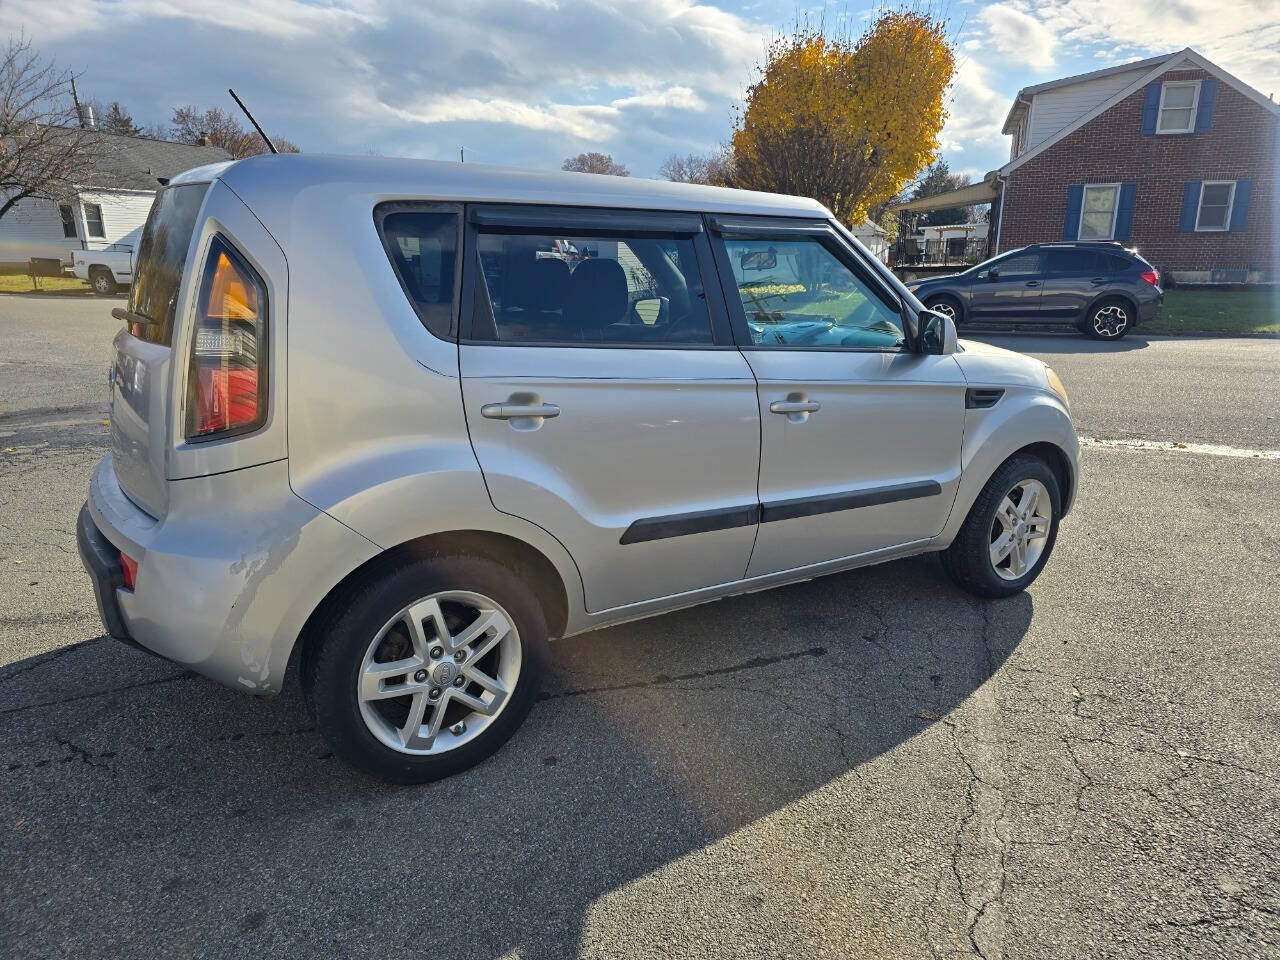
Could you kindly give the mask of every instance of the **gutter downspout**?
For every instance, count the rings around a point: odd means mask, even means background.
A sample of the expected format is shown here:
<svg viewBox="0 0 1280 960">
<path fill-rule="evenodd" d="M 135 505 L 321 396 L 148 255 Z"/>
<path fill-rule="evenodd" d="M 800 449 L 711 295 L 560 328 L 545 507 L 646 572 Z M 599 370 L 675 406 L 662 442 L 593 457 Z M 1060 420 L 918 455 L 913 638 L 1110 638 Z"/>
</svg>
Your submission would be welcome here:
<svg viewBox="0 0 1280 960">
<path fill-rule="evenodd" d="M 992 256 L 997 256 L 1000 252 L 1000 246 L 1003 221 L 1005 214 L 1005 187 L 1007 180 L 996 171 L 995 178 L 998 185 L 999 183 L 999 216 L 996 225 L 995 248 L 992 252 Z"/>
</svg>

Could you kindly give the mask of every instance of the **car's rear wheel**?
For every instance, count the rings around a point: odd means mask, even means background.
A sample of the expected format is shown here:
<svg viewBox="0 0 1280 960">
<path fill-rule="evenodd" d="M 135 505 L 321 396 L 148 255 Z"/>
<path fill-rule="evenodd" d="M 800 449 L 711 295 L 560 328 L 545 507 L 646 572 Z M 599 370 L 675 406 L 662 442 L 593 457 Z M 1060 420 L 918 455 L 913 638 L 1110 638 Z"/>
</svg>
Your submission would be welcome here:
<svg viewBox="0 0 1280 960">
<path fill-rule="evenodd" d="M 1082 325 L 1083 331 L 1092 338 L 1102 340 L 1117 340 L 1125 336 L 1132 327 L 1134 318 L 1133 308 L 1128 302 L 1119 298 L 1108 298 L 1094 305 Z"/>
<path fill-rule="evenodd" d="M 950 318 L 955 325 L 959 326 L 963 318 L 963 308 L 959 301 L 948 295 L 941 295 L 924 301 L 926 308 L 933 310 Z"/>
<path fill-rule="evenodd" d="M 421 559 L 374 579 L 345 598 L 332 621 L 319 625 L 314 641 L 320 648 L 303 662 L 318 728 L 338 757 L 361 770 L 393 783 L 422 783 L 460 772 L 487 758 L 513 735 L 535 701 L 540 683 L 547 630 L 540 606 L 530 588 L 505 567 L 484 558 L 462 556 Z"/>
<path fill-rule="evenodd" d="M 95 268 L 90 275 L 90 284 L 95 293 L 102 295 L 110 295 L 117 292 L 117 285 L 110 271 L 104 268 Z"/>
<path fill-rule="evenodd" d="M 990 479 L 976 500 L 954 541 L 943 554 L 943 563 L 953 580 L 965 590 L 983 598 L 1005 597 L 1025 589 L 1040 573 L 1052 552 L 1056 539 L 1061 508 L 1061 491 L 1056 475 L 1042 459 L 1029 455 L 1018 455 L 1005 462 Z"/>
</svg>

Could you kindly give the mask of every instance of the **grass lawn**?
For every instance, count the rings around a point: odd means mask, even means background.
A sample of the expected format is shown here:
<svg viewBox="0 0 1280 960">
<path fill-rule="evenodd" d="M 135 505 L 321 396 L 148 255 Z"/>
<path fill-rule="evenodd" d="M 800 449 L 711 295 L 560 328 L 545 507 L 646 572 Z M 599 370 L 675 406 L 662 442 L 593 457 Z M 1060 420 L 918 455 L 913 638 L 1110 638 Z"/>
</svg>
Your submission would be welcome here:
<svg viewBox="0 0 1280 960">
<path fill-rule="evenodd" d="M 89 288 L 86 282 L 76 277 L 62 277 L 58 278 L 40 278 L 39 287 L 40 292 L 55 292 L 59 293 L 74 292 L 87 292 Z M 34 293 L 31 278 L 24 274 L 0 275 L 0 293 Z"/>
<path fill-rule="evenodd" d="M 1271 288 L 1252 290 L 1188 290 L 1174 289 L 1166 292 L 1162 313 L 1156 322 L 1139 325 L 1137 333 L 1259 334 L 1280 335 L 1280 290 Z"/>
</svg>

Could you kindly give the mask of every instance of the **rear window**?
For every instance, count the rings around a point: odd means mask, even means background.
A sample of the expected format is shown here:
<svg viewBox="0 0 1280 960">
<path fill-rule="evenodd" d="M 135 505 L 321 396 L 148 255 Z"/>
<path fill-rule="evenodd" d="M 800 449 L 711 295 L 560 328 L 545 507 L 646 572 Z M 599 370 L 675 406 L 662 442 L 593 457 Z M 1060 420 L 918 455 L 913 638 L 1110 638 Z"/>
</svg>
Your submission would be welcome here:
<svg viewBox="0 0 1280 960">
<path fill-rule="evenodd" d="M 151 326 L 138 325 L 133 328 L 140 339 L 165 345 L 171 342 L 178 298 L 190 243 L 200 209 L 209 183 L 164 187 L 158 193 L 141 234 L 128 310 L 154 322 Z"/>
</svg>

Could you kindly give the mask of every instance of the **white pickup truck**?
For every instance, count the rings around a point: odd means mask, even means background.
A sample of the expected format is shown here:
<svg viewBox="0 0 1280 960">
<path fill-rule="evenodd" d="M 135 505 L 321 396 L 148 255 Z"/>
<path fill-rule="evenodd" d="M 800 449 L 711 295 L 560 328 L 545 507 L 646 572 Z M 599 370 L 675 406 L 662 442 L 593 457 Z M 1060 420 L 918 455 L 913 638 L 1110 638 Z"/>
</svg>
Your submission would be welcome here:
<svg viewBox="0 0 1280 960">
<path fill-rule="evenodd" d="M 89 282 L 94 291 L 101 295 L 115 294 L 119 289 L 128 289 L 132 282 L 134 258 L 141 231 L 140 227 L 122 237 L 119 241 L 106 245 L 102 250 L 74 250 L 72 257 L 72 271 L 76 276 Z"/>
</svg>

